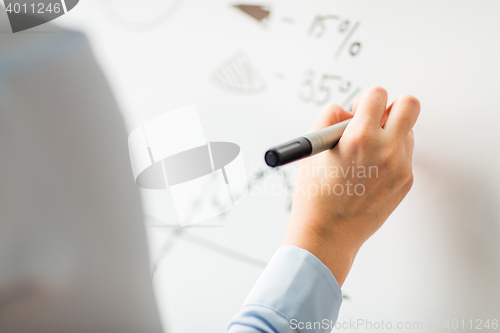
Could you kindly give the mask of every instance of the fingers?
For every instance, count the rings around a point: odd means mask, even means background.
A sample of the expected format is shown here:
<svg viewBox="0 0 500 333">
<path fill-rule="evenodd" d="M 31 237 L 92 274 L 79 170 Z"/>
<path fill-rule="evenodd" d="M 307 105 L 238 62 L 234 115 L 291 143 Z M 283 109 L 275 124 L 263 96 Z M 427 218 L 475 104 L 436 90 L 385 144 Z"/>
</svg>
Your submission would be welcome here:
<svg viewBox="0 0 500 333">
<path fill-rule="evenodd" d="M 393 106 L 393 103 L 387 107 L 386 111 L 385 111 L 381 120 L 381 121 L 380 125 L 383 129 L 388 118 L 390 112 Z"/>
<path fill-rule="evenodd" d="M 357 107 L 361 98 L 360 96 L 354 103 L 352 107 L 352 113 L 355 114 Z"/>
<path fill-rule="evenodd" d="M 420 102 L 414 97 L 410 95 L 403 95 L 395 100 L 390 109 L 384 128 L 388 133 L 401 141 L 405 139 L 417 120 L 420 110 Z"/>
<path fill-rule="evenodd" d="M 404 95 L 395 100 L 390 106 L 386 108 L 388 95 L 385 89 L 377 86 L 375 86 L 366 90 L 363 94 L 353 105 L 353 114 L 335 104 L 331 104 L 324 107 L 316 119 L 310 131 L 316 131 L 352 117 L 351 127 L 353 130 L 359 126 L 363 128 L 384 128 L 388 134 L 401 141 L 405 140 L 408 134 L 413 127 L 420 112 L 420 102 L 414 97 L 410 95 Z"/>
<path fill-rule="evenodd" d="M 353 108 L 355 112 L 352 123 L 364 126 L 362 127 L 380 128 L 380 124 L 386 109 L 387 101 L 388 97 L 387 92 L 383 87 L 375 86 L 366 90 Z"/>
<path fill-rule="evenodd" d="M 386 121 L 388 117 L 388 115 L 392 106 L 392 103 L 386 110 L 383 115 L 380 126 L 383 127 L 384 127 Z M 352 113 L 355 114 L 356 112 L 357 107 L 360 101 L 361 97 L 360 96 L 353 104 L 352 109 Z"/>
<path fill-rule="evenodd" d="M 330 104 L 323 107 L 321 111 L 315 120 L 310 130 L 310 132 L 316 131 L 348 119 L 353 117 L 352 113 L 347 111 L 341 107 L 335 104 Z"/>
</svg>

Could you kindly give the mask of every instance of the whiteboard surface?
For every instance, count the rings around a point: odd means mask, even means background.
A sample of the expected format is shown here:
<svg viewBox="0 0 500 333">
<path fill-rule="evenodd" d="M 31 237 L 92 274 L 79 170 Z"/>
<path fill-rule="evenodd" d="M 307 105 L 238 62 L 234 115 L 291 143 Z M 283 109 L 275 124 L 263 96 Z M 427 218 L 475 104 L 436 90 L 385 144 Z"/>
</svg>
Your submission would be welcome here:
<svg viewBox="0 0 500 333">
<path fill-rule="evenodd" d="M 414 188 L 384 225 L 362 248 L 342 289 L 347 296 L 340 313 L 339 322 L 360 319 L 389 322 L 423 322 L 425 332 L 442 332 L 446 320 L 495 319 L 500 312 L 500 207 L 500 156 L 500 100 L 497 95 L 500 90 L 500 1 L 289 1 L 245 2 L 186 0 L 169 1 L 137 0 L 120 1 L 120 10 L 116 10 L 116 1 L 85 0 L 75 10 L 58 20 L 58 24 L 83 30 L 89 35 L 97 56 L 109 78 L 130 130 L 157 115 L 191 104 L 196 104 L 207 141 L 232 141 L 241 147 L 249 178 L 264 169 L 263 154 L 270 146 L 305 133 L 325 100 L 348 106 L 367 86 L 380 85 L 388 89 L 390 102 L 403 93 L 413 94 L 421 101 L 422 111 L 415 127 Z M 265 195 L 265 188 L 283 189 L 284 177 L 269 172 L 244 202 L 230 212 L 206 223 L 224 227 L 182 229 L 149 227 L 152 261 L 157 264 L 154 280 L 163 319 L 171 332 L 223 332 L 227 322 L 237 311 L 262 269 L 284 238 L 289 216 L 287 193 Z M 143 190 L 142 194 L 149 225 L 172 221 L 176 218 L 169 193 Z M 237 86 L 221 87 L 221 68 L 236 72 L 247 65 L 251 65 L 253 77 Z M 269 5 L 270 14 L 265 24 L 231 5 Z M 308 34 L 317 15 L 340 17 L 325 23 L 325 32 Z M 340 33 L 339 24 L 345 20 L 358 25 L 345 47 L 336 55 L 349 30 Z M 310 73 L 314 71 L 315 98 L 305 97 L 304 83 Z M 326 98 L 320 82 L 322 75 L 341 77 L 329 80 L 330 95 Z M 355 41 L 360 43 L 359 53 L 351 56 L 350 49 Z M 237 252 L 223 255 L 220 246 Z M 358 88 L 360 93 L 347 100 Z M 158 262 L 164 249 L 167 254 Z"/>
</svg>

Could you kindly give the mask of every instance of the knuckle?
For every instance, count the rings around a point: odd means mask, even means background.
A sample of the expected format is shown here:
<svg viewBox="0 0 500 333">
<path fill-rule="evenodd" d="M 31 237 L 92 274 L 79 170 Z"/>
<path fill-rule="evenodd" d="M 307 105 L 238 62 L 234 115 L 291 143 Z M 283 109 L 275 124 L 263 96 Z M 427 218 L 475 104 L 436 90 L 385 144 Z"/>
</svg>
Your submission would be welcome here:
<svg viewBox="0 0 500 333">
<path fill-rule="evenodd" d="M 358 147 L 365 147 L 371 142 L 373 138 L 370 130 L 364 127 L 363 127 L 361 128 L 360 128 L 350 136 L 349 142 L 351 146 Z"/>
<path fill-rule="evenodd" d="M 405 191 L 410 191 L 408 190 L 412 187 L 413 181 L 413 176 L 412 167 L 411 163 L 408 163 L 408 161 L 404 161 L 398 166 L 397 177 L 397 182 L 402 186 Z"/>
<path fill-rule="evenodd" d="M 387 155 L 390 157 L 386 157 L 385 161 L 384 162 L 384 167 L 388 173 L 394 175 L 394 176 L 397 180 L 400 172 L 400 166 L 397 160 L 392 153 Z"/>
<path fill-rule="evenodd" d="M 407 159 L 402 155 L 403 151 L 398 145 L 388 145 L 384 150 L 380 152 L 379 157 L 379 166 L 389 178 L 393 180 L 397 187 L 405 187 L 411 188 L 413 181 L 413 172 L 412 168 L 411 159 Z"/>
<path fill-rule="evenodd" d="M 397 171 L 398 167 L 397 159 L 396 157 L 395 150 L 393 147 L 389 147 L 381 154 L 380 159 L 380 165 L 384 170 L 390 174 L 394 174 Z"/>
<path fill-rule="evenodd" d="M 412 186 L 414 182 L 414 178 L 412 173 L 410 173 L 410 175 L 405 183 L 403 187 L 404 187 L 405 192 L 409 192 L 412 187 Z"/>
</svg>

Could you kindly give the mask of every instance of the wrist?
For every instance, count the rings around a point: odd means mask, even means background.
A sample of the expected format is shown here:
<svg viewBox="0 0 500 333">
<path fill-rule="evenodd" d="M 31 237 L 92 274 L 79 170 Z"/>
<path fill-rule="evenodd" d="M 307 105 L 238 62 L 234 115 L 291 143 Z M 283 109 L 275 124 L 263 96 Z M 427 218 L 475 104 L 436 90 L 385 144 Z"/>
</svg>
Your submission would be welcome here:
<svg viewBox="0 0 500 333">
<path fill-rule="evenodd" d="M 362 243 L 360 244 L 348 235 L 343 233 L 339 228 L 329 231 L 317 229 L 306 223 L 294 224 L 292 221 L 286 236 L 284 244 L 297 246 L 308 251 L 318 258 L 325 266 L 329 268 L 341 288 L 350 270 L 355 257 Z"/>
</svg>

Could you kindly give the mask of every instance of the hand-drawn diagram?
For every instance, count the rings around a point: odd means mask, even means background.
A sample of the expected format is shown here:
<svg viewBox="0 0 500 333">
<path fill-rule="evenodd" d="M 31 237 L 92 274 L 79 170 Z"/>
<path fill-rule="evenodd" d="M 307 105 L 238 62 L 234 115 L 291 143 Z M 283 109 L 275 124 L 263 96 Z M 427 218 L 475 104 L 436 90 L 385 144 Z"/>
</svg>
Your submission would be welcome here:
<svg viewBox="0 0 500 333">
<path fill-rule="evenodd" d="M 162 24 L 179 8 L 183 1 L 184 0 L 102 0 L 101 2 L 106 8 L 114 20 L 123 27 L 135 31 L 148 31 Z"/>
<path fill-rule="evenodd" d="M 253 190 L 261 186 L 267 179 L 274 178 L 278 179 L 281 184 L 281 188 L 286 189 L 282 192 L 286 195 L 285 205 L 285 208 L 284 208 L 287 213 L 291 212 L 292 207 L 293 187 L 294 187 L 293 182 L 294 174 L 290 168 L 284 168 L 280 167 L 276 168 L 270 168 L 266 165 L 262 165 L 252 174 L 248 183 L 249 192 L 252 193 Z"/>
<path fill-rule="evenodd" d="M 308 103 L 314 103 L 319 106 L 333 101 L 345 108 L 349 108 L 355 97 L 361 92 L 361 87 L 354 88 L 352 82 L 340 76 L 324 72 L 319 75 L 313 70 L 306 70 L 299 83 L 298 96 L 301 101 Z M 339 59 L 346 50 L 353 58 L 361 52 L 362 46 L 361 42 L 352 40 L 361 23 L 332 14 L 315 15 L 307 34 L 308 38 L 325 39 L 330 36 L 337 36 L 338 43 L 333 54 L 334 59 Z M 251 65 L 246 55 L 240 52 L 229 59 L 221 66 L 213 76 L 211 80 L 221 88 L 236 93 L 264 91 L 265 85 L 261 77 Z M 259 22 L 267 22 L 271 11 L 269 6 L 246 5 L 240 4 L 233 6 Z M 281 81 L 286 81 L 287 73 L 278 71 L 272 76 Z M 287 16 L 281 18 L 278 22 L 295 25 L 295 19 Z"/>
<path fill-rule="evenodd" d="M 255 94 L 263 92 L 266 88 L 266 84 L 263 78 L 252 64 L 248 56 L 242 50 L 233 55 L 217 68 L 211 78 L 211 81 L 217 86 L 222 89 L 232 93 L 245 94 Z"/>
<path fill-rule="evenodd" d="M 352 25 L 351 21 L 347 19 L 341 20 L 340 16 L 334 15 L 326 15 L 324 16 L 318 15 L 314 20 L 311 26 L 308 34 L 317 38 L 320 38 L 324 36 L 328 30 L 327 22 L 332 21 L 340 21 L 340 23 L 337 27 L 337 31 L 341 34 L 345 34 L 344 38 L 338 47 L 335 53 L 335 58 L 338 59 L 341 53 L 346 46 L 350 41 L 352 37 L 360 25 L 360 22 L 356 22 Z M 349 47 L 349 52 L 352 57 L 358 55 L 361 50 L 361 42 L 352 42 Z"/>
<path fill-rule="evenodd" d="M 153 262 L 152 269 L 152 275 L 154 276 L 158 268 L 174 245 L 177 240 L 182 239 L 186 241 L 191 242 L 215 252 L 251 265 L 260 268 L 264 268 L 267 263 L 222 246 L 206 239 L 187 233 L 188 228 L 176 229 L 171 233 L 169 240 L 164 243 L 157 257 Z M 270 168 L 263 164 L 256 167 L 253 173 L 247 183 L 246 188 L 242 187 L 233 194 L 235 198 L 239 198 L 243 197 L 257 189 L 261 189 L 265 182 L 271 179 L 276 179 L 280 184 L 281 188 L 288 189 L 284 193 L 286 197 L 284 209 L 287 213 L 291 213 L 292 204 L 293 188 L 292 179 L 294 175 L 290 168 Z M 158 219 L 152 216 L 146 215 L 146 219 L 153 220 L 156 225 L 160 225 Z M 227 217 L 226 211 L 225 213 L 218 215 L 218 219 L 223 219 Z M 216 208 L 220 205 L 212 200 L 211 204 Z M 194 202 L 192 207 L 196 207 L 196 202 Z M 204 197 L 203 193 L 200 197 Z"/>
<path fill-rule="evenodd" d="M 190 106 L 168 112 L 147 121 L 130 133 L 128 141 L 132 168 L 135 180 L 138 186 L 146 189 L 169 190 L 174 203 L 181 227 L 192 225 L 223 213 L 231 209 L 244 200 L 247 194 L 247 180 L 243 158 L 238 145 L 227 142 L 206 142 L 195 106 Z"/>
<path fill-rule="evenodd" d="M 240 10 L 263 25 L 265 26 L 267 25 L 270 14 L 271 11 L 269 6 L 250 5 L 238 4 L 239 5 L 234 5 L 234 7 Z"/>
</svg>

